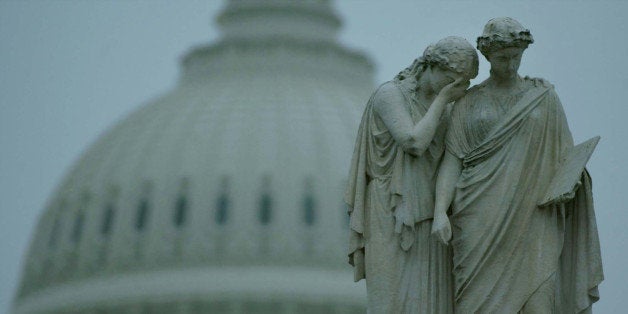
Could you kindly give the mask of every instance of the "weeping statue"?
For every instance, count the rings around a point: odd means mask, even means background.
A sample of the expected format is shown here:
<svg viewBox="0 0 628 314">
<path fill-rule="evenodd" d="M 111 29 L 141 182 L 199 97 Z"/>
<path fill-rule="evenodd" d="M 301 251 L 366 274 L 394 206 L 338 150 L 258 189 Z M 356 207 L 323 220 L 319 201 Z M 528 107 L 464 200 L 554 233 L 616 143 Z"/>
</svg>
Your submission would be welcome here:
<svg viewBox="0 0 628 314">
<path fill-rule="evenodd" d="M 369 313 L 453 313 L 453 288 L 451 272 L 451 249 L 431 236 L 434 202 L 435 182 L 438 168 L 444 153 L 444 140 L 446 129 L 448 105 L 462 96 L 469 85 L 469 80 L 478 74 L 478 56 L 475 48 L 464 39 L 457 37 L 447 37 L 428 47 L 420 58 L 390 81 L 383 84 L 374 92 L 366 106 L 359 129 L 351 166 L 345 200 L 349 207 L 351 236 L 349 259 L 354 268 L 355 281 L 366 279 Z"/>
<path fill-rule="evenodd" d="M 562 105 L 552 85 L 545 80 L 519 76 L 518 71 L 524 51 L 533 41 L 530 31 L 512 18 L 497 18 L 489 21 L 477 41 L 477 47 L 491 65 L 489 78 L 468 90 L 469 80 L 478 74 L 478 58 L 475 49 L 461 37 L 448 37 L 427 48 L 422 56 L 392 80 L 381 85 L 370 98 L 363 115 L 355 146 L 345 198 L 350 214 L 350 239 L 349 262 L 354 267 L 355 281 L 366 279 L 369 313 L 590 313 L 594 302 L 599 299 L 598 286 L 603 280 L 602 263 L 591 190 L 591 179 L 584 166 L 599 138 L 574 146 Z"/>
</svg>

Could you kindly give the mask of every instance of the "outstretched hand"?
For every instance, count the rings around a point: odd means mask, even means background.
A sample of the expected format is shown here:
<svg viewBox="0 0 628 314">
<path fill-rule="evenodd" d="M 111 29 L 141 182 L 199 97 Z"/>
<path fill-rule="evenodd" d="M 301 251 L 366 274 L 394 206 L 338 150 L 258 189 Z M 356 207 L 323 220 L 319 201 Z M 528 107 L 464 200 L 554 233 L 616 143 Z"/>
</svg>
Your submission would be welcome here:
<svg viewBox="0 0 628 314">
<path fill-rule="evenodd" d="M 470 81 L 462 77 L 459 77 L 453 82 L 449 84 L 442 88 L 438 95 L 440 97 L 447 103 L 453 102 L 459 99 L 465 95 L 466 91 L 470 85 Z"/>
<path fill-rule="evenodd" d="M 436 236 L 441 243 L 448 245 L 449 242 L 452 236 L 452 232 L 450 222 L 446 214 L 442 213 L 443 214 L 436 214 L 433 221 L 432 228 L 432 232 L 431 230 L 432 235 Z"/>
</svg>

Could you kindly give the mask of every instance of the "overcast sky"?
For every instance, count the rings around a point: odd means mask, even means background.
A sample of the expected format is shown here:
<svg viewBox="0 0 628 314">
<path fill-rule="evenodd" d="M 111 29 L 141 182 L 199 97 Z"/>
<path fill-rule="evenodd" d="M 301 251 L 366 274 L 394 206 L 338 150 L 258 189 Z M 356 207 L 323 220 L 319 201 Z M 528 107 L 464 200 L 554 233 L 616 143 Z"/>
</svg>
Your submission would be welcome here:
<svg viewBox="0 0 628 314">
<path fill-rule="evenodd" d="M 222 6 L 222 1 L 5 1 L 0 1 L 0 200 L 0 313 L 7 310 L 17 284 L 21 260 L 38 217 L 56 185 L 81 152 L 107 128 L 143 103 L 168 91 L 177 81 L 179 57 L 193 46 L 210 42 L 220 37 L 212 20 Z M 602 139 L 588 166 L 594 181 L 594 193 L 606 278 L 601 287 L 601 300 L 595 307 L 597 313 L 618 313 L 625 310 L 628 291 L 628 231 L 628 207 L 621 198 L 628 186 L 628 131 L 626 124 L 628 91 L 628 2 L 590 1 L 549 2 L 545 1 L 378 1 L 340 0 L 334 4 L 345 22 L 339 38 L 347 46 L 362 50 L 370 56 L 377 66 L 376 81 L 381 82 L 390 78 L 407 65 L 430 43 L 449 35 L 460 35 L 474 43 L 487 20 L 499 16 L 511 16 L 531 30 L 536 42 L 525 52 L 520 70 L 521 74 L 545 78 L 554 84 L 563 103 L 576 143 L 601 134 Z M 477 84 L 488 76 L 488 64 L 482 57 Z"/>
</svg>

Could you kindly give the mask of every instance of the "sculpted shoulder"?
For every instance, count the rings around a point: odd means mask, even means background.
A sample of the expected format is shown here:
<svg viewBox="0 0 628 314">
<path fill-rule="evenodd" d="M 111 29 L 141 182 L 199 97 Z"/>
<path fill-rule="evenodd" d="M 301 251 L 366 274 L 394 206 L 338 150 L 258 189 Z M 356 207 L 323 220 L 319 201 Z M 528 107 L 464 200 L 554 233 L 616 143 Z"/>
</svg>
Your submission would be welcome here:
<svg viewBox="0 0 628 314">
<path fill-rule="evenodd" d="M 547 94 L 546 101 L 552 104 L 551 106 L 561 106 L 559 98 L 556 92 L 553 84 L 546 80 L 542 78 L 535 78 L 527 76 L 523 78 L 529 89 L 537 88 L 542 89 L 548 89 Z"/>
<path fill-rule="evenodd" d="M 380 85 L 374 93 L 373 98 L 374 103 L 373 105 L 375 110 L 379 111 L 383 109 L 389 104 L 393 103 L 397 103 L 404 100 L 403 94 L 400 88 L 396 83 L 392 81 L 388 81 Z"/>
<path fill-rule="evenodd" d="M 456 107 L 459 105 L 463 105 L 470 102 L 471 101 L 478 96 L 483 88 L 483 84 L 478 84 L 469 88 L 463 97 L 456 101 L 454 106 Z"/>
<path fill-rule="evenodd" d="M 392 81 L 387 81 L 383 83 L 376 89 L 375 94 L 376 97 L 384 97 L 384 96 L 394 92 L 394 91 L 399 89 L 397 85 Z"/>
<path fill-rule="evenodd" d="M 388 81 L 383 83 L 379 86 L 375 92 L 375 97 L 381 99 L 393 96 L 393 97 L 398 95 L 401 94 L 401 86 L 397 83 L 393 81 Z"/>
<path fill-rule="evenodd" d="M 550 82 L 542 78 L 540 78 L 525 76 L 523 78 L 524 90 L 528 90 L 536 88 L 549 89 L 551 94 L 555 94 L 554 87 Z M 464 96 L 455 103 L 460 104 L 471 103 L 479 97 L 486 92 L 486 82 L 483 82 L 470 88 Z"/>
<path fill-rule="evenodd" d="M 553 90 L 554 86 L 548 81 L 542 78 L 540 78 L 525 76 L 523 79 L 529 88 L 550 88 Z"/>
</svg>

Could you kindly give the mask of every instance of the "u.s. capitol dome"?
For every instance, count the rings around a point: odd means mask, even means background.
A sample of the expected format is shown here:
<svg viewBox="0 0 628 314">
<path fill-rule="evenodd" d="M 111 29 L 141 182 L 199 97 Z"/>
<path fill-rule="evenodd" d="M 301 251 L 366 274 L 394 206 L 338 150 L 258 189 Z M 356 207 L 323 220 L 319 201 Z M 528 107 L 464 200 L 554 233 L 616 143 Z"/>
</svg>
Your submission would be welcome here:
<svg viewBox="0 0 628 314">
<path fill-rule="evenodd" d="M 217 20 L 223 36 L 215 44 L 194 48 L 182 58 L 180 80 L 171 92 L 145 104 L 108 130 L 81 155 L 49 200 L 32 237 L 12 312 L 21 313 L 358 313 L 365 311 L 365 287 L 353 283 L 350 267 L 346 264 L 347 214 L 341 197 L 361 111 L 373 84 L 373 65 L 364 55 L 341 46 L 336 40 L 340 22 L 329 1 L 229 0 Z"/>
</svg>

